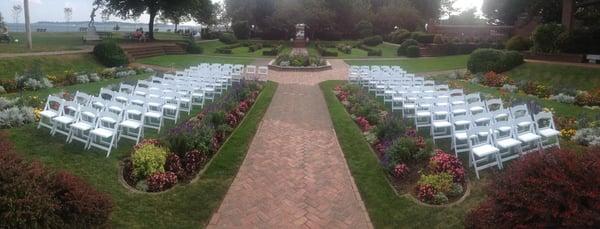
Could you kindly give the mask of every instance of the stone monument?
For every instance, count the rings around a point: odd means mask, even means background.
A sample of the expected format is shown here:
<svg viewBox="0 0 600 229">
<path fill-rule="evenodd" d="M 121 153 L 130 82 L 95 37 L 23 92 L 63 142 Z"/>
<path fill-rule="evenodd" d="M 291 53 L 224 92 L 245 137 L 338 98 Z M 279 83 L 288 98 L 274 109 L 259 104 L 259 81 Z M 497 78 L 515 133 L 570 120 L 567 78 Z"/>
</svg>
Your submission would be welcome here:
<svg viewBox="0 0 600 229">
<path fill-rule="evenodd" d="M 96 28 L 94 24 L 95 22 L 96 11 L 100 8 L 100 5 L 95 3 L 94 2 L 95 5 L 91 13 L 90 17 L 90 21 L 89 21 L 86 35 L 84 35 L 83 40 L 84 42 L 91 41 L 101 41 L 101 39 L 97 32 L 96 33 Z"/>
<path fill-rule="evenodd" d="M 306 38 L 305 33 L 306 25 L 304 24 L 297 24 L 296 27 L 296 35 L 293 43 L 293 47 L 296 48 L 305 48 L 306 46 Z"/>
</svg>

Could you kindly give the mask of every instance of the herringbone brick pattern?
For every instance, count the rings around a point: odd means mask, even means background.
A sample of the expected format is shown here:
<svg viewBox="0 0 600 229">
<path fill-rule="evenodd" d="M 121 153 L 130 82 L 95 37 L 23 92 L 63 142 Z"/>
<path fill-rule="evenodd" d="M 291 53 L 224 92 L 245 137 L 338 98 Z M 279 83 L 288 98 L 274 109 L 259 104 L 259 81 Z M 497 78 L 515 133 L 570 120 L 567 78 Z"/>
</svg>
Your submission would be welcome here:
<svg viewBox="0 0 600 229">
<path fill-rule="evenodd" d="M 324 80 L 345 78 L 347 66 L 342 61 L 334 61 L 334 70 L 317 73 L 296 73 L 270 72 L 270 79 L 280 83 L 279 87 L 255 138 L 252 143 L 246 158 L 217 213 L 213 216 L 208 228 L 372 228 L 363 203 L 357 191 L 336 138 L 322 94 L 316 83 Z"/>
</svg>

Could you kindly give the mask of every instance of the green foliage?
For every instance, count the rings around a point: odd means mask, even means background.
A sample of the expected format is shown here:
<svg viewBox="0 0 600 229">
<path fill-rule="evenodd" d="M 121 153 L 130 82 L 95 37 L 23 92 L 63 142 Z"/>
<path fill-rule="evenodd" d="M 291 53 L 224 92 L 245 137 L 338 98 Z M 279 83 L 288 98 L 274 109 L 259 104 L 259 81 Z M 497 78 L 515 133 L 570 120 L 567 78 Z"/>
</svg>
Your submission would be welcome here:
<svg viewBox="0 0 600 229">
<path fill-rule="evenodd" d="M 187 42 L 187 44 L 186 48 L 188 53 L 193 54 L 201 54 L 203 53 L 203 49 L 192 39 L 189 39 L 185 42 Z"/>
<path fill-rule="evenodd" d="M 108 67 L 114 67 L 126 65 L 128 62 L 127 58 L 124 52 L 119 45 L 115 42 L 104 42 L 95 46 L 93 52 L 95 56 L 98 60 L 100 62 L 104 65 Z"/>
<path fill-rule="evenodd" d="M 394 165 L 400 163 L 405 163 L 414 161 L 413 153 L 419 150 L 414 140 L 410 138 L 402 137 L 391 146 L 386 154 L 390 157 L 389 165 Z"/>
<path fill-rule="evenodd" d="M 406 56 L 409 57 L 420 57 L 420 50 L 418 46 L 413 45 L 408 47 L 407 46 L 406 52 Z"/>
<path fill-rule="evenodd" d="M 383 53 L 381 49 L 377 49 L 371 48 L 363 44 L 359 44 L 358 47 L 360 49 L 367 51 L 367 55 L 370 56 L 382 56 Z"/>
<path fill-rule="evenodd" d="M 132 156 L 133 169 L 135 176 L 141 179 L 144 179 L 156 172 L 164 172 L 164 166 L 166 161 L 167 153 L 166 149 L 160 147 L 153 144 L 146 144 L 141 147 L 133 152 Z"/>
<path fill-rule="evenodd" d="M 219 37 L 219 41 L 220 41 L 226 44 L 233 44 L 238 42 L 238 40 L 235 34 L 231 33 L 222 33 Z"/>
<path fill-rule="evenodd" d="M 376 46 L 382 43 L 383 43 L 383 39 L 380 35 L 376 35 L 376 36 L 367 37 L 362 40 L 362 44 L 364 44 L 368 46 Z"/>
<path fill-rule="evenodd" d="M 324 59 L 319 56 L 313 55 L 298 55 L 284 54 L 280 54 L 276 59 L 275 63 L 276 63 L 281 66 L 292 66 L 296 67 L 315 66 L 324 66 L 326 63 Z"/>
<path fill-rule="evenodd" d="M 411 32 L 410 38 L 419 42 L 420 43 L 429 44 L 434 42 L 435 35 L 433 34 L 429 34 L 421 32 L 413 32 L 412 34 Z"/>
<path fill-rule="evenodd" d="M 397 52 L 398 56 L 403 56 L 407 55 L 407 48 L 411 46 L 418 46 L 419 44 L 419 42 L 413 39 L 406 39 L 405 41 L 401 43 L 401 44 L 398 48 Z"/>
<path fill-rule="evenodd" d="M 389 41 L 392 43 L 400 44 L 411 37 L 411 32 L 405 29 L 399 29 L 390 33 L 388 36 Z"/>
<path fill-rule="evenodd" d="M 433 197 L 432 203 L 438 205 L 444 204 L 448 203 L 449 200 L 447 196 L 442 192 L 437 192 Z"/>
<path fill-rule="evenodd" d="M 461 195 L 464 191 L 464 189 L 462 185 L 457 183 L 453 183 L 450 189 L 446 194 L 451 197 L 457 197 Z"/>
<path fill-rule="evenodd" d="M 563 26 L 553 23 L 549 24 L 544 24 L 537 27 L 533 33 L 532 37 L 533 43 L 533 51 L 545 53 L 554 53 L 559 52 L 560 42 L 559 38 L 565 30 Z"/>
<path fill-rule="evenodd" d="M 356 24 L 355 29 L 356 34 L 358 34 L 359 38 L 365 38 L 373 35 L 373 25 L 370 21 L 366 20 L 361 20 Z"/>
<path fill-rule="evenodd" d="M 440 192 L 445 193 L 449 192 L 452 188 L 453 184 L 453 178 L 451 174 L 443 172 L 445 173 L 441 173 L 426 175 L 421 175 L 421 177 L 418 183 L 420 185 L 429 185 L 435 189 L 438 193 Z"/>
<path fill-rule="evenodd" d="M 283 50 L 284 46 L 282 45 L 277 45 L 277 46 L 265 51 L 262 52 L 263 56 L 276 56 Z"/>
<path fill-rule="evenodd" d="M 330 57 L 336 57 L 338 56 L 338 52 L 329 50 L 323 45 L 322 44 L 317 42 L 315 45 L 315 46 L 317 50 L 321 56 Z"/>
<path fill-rule="evenodd" d="M 515 51 L 505 51 L 493 49 L 477 49 L 471 54 L 467 64 L 467 68 L 473 73 L 486 73 L 492 71 L 497 73 L 501 73 L 509 70 L 516 67 L 521 64 L 524 63 L 523 56 L 519 53 Z"/>
<path fill-rule="evenodd" d="M 248 22 L 249 21 L 237 21 L 232 24 L 232 30 L 233 30 L 236 37 L 240 39 L 245 40 L 249 38 L 250 32 L 250 26 Z"/>
<path fill-rule="evenodd" d="M 523 51 L 528 50 L 531 48 L 532 44 L 531 40 L 522 36 L 517 36 L 519 35 L 515 36 L 514 36 L 507 41 L 505 45 L 506 49 L 508 50 Z"/>
</svg>

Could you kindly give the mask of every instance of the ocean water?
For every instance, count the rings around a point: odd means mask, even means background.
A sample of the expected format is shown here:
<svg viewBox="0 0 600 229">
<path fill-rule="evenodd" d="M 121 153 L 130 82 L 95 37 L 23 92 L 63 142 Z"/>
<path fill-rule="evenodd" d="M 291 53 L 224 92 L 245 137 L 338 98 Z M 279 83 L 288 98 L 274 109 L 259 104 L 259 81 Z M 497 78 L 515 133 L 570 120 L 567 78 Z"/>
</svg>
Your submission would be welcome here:
<svg viewBox="0 0 600 229">
<path fill-rule="evenodd" d="M 51 22 L 39 22 L 31 24 L 32 31 L 35 32 L 39 29 L 46 29 L 46 32 L 79 32 L 81 28 L 88 28 L 88 22 L 57 23 Z M 118 24 L 120 28 L 119 31 L 126 32 L 132 32 L 141 27 L 146 31 L 148 30 L 148 25 L 143 23 L 136 24 L 132 23 L 110 22 L 102 23 L 104 22 L 96 22 L 95 25 L 97 31 L 108 32 L 114 32 L 114 27 Z M 7 26 L 10 32 L 25 32 L 25 25 L 21 23 L 20 24 L 8 23 Z M 158 28 L 160 32 L 165 32 L 169 30 L 174 30 L 174 25 L 159 24 L 155 24 L 155 29 Z M 199 31 L 201 28 L 201 26 L 188 26 L 180 25 L 177 29 L 190 29 L 194 31 Z"/>
</svg>

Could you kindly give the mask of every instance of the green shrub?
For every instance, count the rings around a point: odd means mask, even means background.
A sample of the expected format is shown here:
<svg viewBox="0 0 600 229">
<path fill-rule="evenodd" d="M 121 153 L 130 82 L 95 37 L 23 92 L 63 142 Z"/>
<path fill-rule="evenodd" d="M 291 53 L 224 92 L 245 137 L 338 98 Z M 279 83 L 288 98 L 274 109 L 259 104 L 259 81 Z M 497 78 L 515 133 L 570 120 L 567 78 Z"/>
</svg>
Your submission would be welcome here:
<svg viewBox="0 0 600 229">
<path fill-rule="evenodd" d="M 191 54 L 202 54 L 203 52 L 202 46 L 201 48 L 193 39 L 189 39 L 188 41 L 187 39 L 187 49 L 186 51 Z"/>
<path fill-rule="evenodd" d="M 338 56 L 338 52 L 329 50 L 323 45 L 317 42 L 315 46 L 320 55 L 326 57 L 336 57 Z"/>
<path fill-rule="evenodd" d="M 363 44 L 359 44 L 358 47 L 360 49 L 367 51 L 368 56 L 381 56 L 382 54 L 382 50 L 380 49 L 374 49 L 367 46 Z"/>
<path fill-rule="evenodd" d="M 453 178 L 451 174 L 443 172 L 445 173 L 440 173 L 428 175 L 421 175 L 421 177 L 418 183 L 420 185 L 429 185 L 434 188 L 437 192 L 441 192 L 446 193 L 450 191 L 451 191 L 453 184 Z"/>
<path fill-rule="evenodd" d="M 248 21 L 236 21 L 238 22 L 234 22 L 231 27 L 234 32 L 235 36 L 236 37 L 240 39 L 245 40 L 249 38 L 250 32 L 250 26 Z"/>
<path fill-rule="evenodd" d="M 467 64 L 467 68 L 473 73 L 486 73 L 492 71 L 497 73 L 501 73 L 509 70 L 523 63 L 524 63 L 523 56 L 515 51 L 504 51 L 493 49 L 476 49 L 470 56 Z"/>
<path fill-rule="evenodd" d="M 405 56 L 407 51 L 407 48 L 410 46 L 418 46 L 419 42 L 413 39 L 408 39 L 403 42 L 402 43 L 399 47 L 397 51 L 398 56 Z"/>
<path fill-rule="evenodd" d="M 420 55 L 420 50 L 418 46 L 412 45 L 414 46 L 411 46 L 407 47 L 406 52 L 406 56 L 409 57 L 419 57 Z"/>
<path fill-rule="evenodd" d="M 400 44 L 406 40 L 406 39 L 410 38 L 411 34 L 408 30 L 404 29 L 399 29 L 390 33 L 388 36 L 389 41 L 393 43 Z"/>
<path fill-rule="evenodd" d="M 153 144 L 145 144 L 135 151 L 132 155 L 133 170 L 136 177 L 142 179 L 146 178 L 156 172 L 164 172 L 164 166 L 166 161 L 167 153 L 165 149 L 160 147 Z"/>
<path fill-rule="evenodd" d="M 392 166 L 399 163 L 406 163 L 410 162 L 414 160 L 413 153 L 419 150 L 414 140 L 410 138 L 402 137 L 397 141 L 388 149 L 387 154 L 390 158 L 389 165 Z"/>
<path fill-rule="evenodd" d="M 559 38 L 565 30 L 563 26 L 553 23 L 549 24 L 545 24 L 538 26 L 535 30 L 532 35 L 533 45 L 533 51 L 545 53 L 555 53 L 559 51 L 560 43 L 560 39 Z"/>
<path fill-rule="evenodd" d="M 277 56 L 283 49 L 283 45 L 279 45 L 276 47 L 274 47 L 268 50 L 263 51 L 262 55 L 265 56 Z"/>
<path fill-rule="evenodd" d="M 433 34 L 429 34 L 421 32 L 412 32 L 410 36 L 411 38 L 421 43 L 429 44 L 434 42 L 435 35 Z"/>
<path fill-rule="evenodd" d="M 462 185 L 457 183 L 453 183 L 455 184 L 452 184 L 451 188 L 448 192 L 447 195 L 452 197 L 456 197 L 461 196 L 464 191 L 464 189 Z"/>
<path fill-rule="evenodd" d="M 376 36 L 367 37 L 362 40 L 362 44 L 364 44 L 368 46 L 376 46 L 382 43 L 383 43 L 383 39 L 380 35 L 376 35 Z"/>
<path fill-rule="evenodd" d="M 530 49 L 532 44 L 531 40 L 522 36 L 514 36 L 508 40 L 505 45 L 506 49 L 508 50 L 523 51 L 528 50 Z"/>
<path fill-rule="evenodd" d="M 250 52 L 254 52 L 259 50 L 263 48 L 263 44 L 261 43 L 255 43 L 257 44 L 252 44 L 248 46 L 246 47 L 248 47 L 248 51 Z"/>
<path fill-rule="evenodd" d="M 434 36 L 434 38 L 433 43 L 436 44 L 442 44 L 444 43 L 444 39 L 443 39 L 442 35 L 438 35 L 440 34 Z"/>
<path fill-rule="evenodd" d="M 126 65 L 128 62 L 127 58 L 124 52 L 119 45 L 115 42 L 102 42 L 94 47 L 93 51 L 94 55 L 98 60 L 100 62 L 104 65 L 108 67 L 114 67 Z"/>
<path fill-rule="evenodd" d="M 219 38 L 219 42 L 220 41 L 226 44 L 233 44 L 238 42 L 238 41 L 235 35 L 231 33 L 222 33 Z"/>
</svg>

